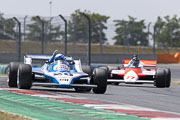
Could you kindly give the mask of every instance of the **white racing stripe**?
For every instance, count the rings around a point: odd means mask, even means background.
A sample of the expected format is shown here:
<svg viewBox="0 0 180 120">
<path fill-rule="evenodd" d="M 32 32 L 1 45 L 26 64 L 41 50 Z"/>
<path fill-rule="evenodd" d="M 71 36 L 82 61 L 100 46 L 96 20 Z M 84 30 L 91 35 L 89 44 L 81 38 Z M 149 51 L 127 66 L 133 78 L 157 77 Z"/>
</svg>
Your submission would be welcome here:
<svg viewBox="0 0 180 120">
<path fill-rule="evenodd" d="M 138 112 L 138 111 L 151 112 L 163 112 L 165 114 L 171 114 L 176 116 L 177 115 L 179 116 L 180 114 L 178 113 L 163 111 L 149 108 L 132 105 L 126 104 L 113 103 L 115 104 L 111 103 L 107 104 L 88 104 L 90 103 L 82 105 L 86 107 L 91 107 L 95 109 L 101 109 L 114 110 L 112 109 L 117 110 L 130 110 Z M 51 95 L 53 94 L 48 95 L 48 93 L 42 93 L 38 92 L 41 94 L 34 95 L 34 94 L 31 96 L 36 96 L 50 98 L 55 98 L 53 99 L 60 98 L 74 99 L 79 100 L 86 100 L 88 101 L 89 99 L 84 97 L 80 97 L 72 96 L 60 93 L 59 94 L 55 94 Z M 161 118 L 160 116 L 162 115 L 158 116 L 156 116 L 160 118 L 149 118 L 152 120 L 180 120 L 180 118 Z M 123 115 L 126 113 L 117 112 L 117 114 L 121 114 Z M 6 89 L 1 89 L 0 87 L 0 90 L 6 90 Z M 98 102 L 102 102 L 103 103 L 102 101 L 98 101 Z M 8 90 L 10 89 L 7 89 L 7 91 Z M 11 90 L 13 90 L 12 88 Z M 16 88 L 15 90 L 17 90 Z M 25 89 L 24 91 L 26 91 Z"/>
<path fill-rule="evenodd" d="M 43 94 L 39 95 L 33 95 L 31 96 L 36 96 L 50 98 L 61 98 L 74 99 L 87 99 L 85 98 L 73 97 L 74 96 L 64 95 L 60 95 L 62 96 L 56 95 L 48 95 Z"/>
<path fill-rule="evenodd" d="M 180 120 L 180 118 L 151 118 L 151 120 Z"/>
<path fill-rule="evenodd" d="M 121 109 L 126 110 L 137 110 L 141 111 L 139 110 L 144 111 L 159 111 L 157 110 L 148 108 L 131 105 L 123 104 L 119 105 L 121 104 L 108 104 L 98 105 L 90 104 L 86 104 L 83 106 L 90 107 L 94 107 L 96 109 L 119 109 L 123 110 Z"/>
</svg>

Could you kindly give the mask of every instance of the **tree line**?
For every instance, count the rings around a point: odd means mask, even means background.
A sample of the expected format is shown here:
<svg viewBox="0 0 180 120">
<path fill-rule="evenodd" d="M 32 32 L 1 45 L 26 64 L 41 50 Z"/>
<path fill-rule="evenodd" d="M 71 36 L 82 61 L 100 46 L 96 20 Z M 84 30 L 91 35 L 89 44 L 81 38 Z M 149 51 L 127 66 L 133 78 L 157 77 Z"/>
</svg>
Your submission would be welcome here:
<svg viewBox="0 0 180 120">
<path fill-rule="evenodd" d="M 156 21 L 153 25 L 153 31 L 149 31 L 149 27 L 150 23 L 147 25 L 145 24 L 145 20 L 139 20 L 136 18 L 129 16 L 127 21 L 123 19 L 119 20 L 114 20 L 115 26 L 116 27 L 115 31 L 116 35 L 112 38 L 114 39 L 116 45 L 122 45 L 145 46 L 149 46 L 149 37 L 151 36 L 154 41 L 155 41 L 157 46 L 170 47 L 180 47 L 180 19 L 176 15 L 172 17 L 166 16 L 162 18 L 158 17 Z M 86 18 L 82 17 L 82 12 L 78 9 L 71 14 L 68 23 L 68 42 L 79 42 L 86 43 L 88 34 L 88 23 Z M 106 33 L 105 35 L 105 30 L 107 30 L 107 22 L 110 17 L 96 13 L 92 13 L 86 10 L 83 12 L 90 17 L 92 23 L 91 28 L 92 34 L 92 43 L 98 43 L 101 41 L 103 43 L 107 42 Z M 12 40 L 16 39 L 17 33 L 16 27 L 16 23 L 12 18 L 7 19 L 3 17 L 3 13 L 0 13 L 0 39 L 7 40 Z M 52 21 L 41 18 L 44 22 L 45 34 L 45 39 L 51 41 L 59 40 L 64 41 L 64 31 L 61 25 L 54 25 L 50 23 Z M 36 41 L 41 40 L 41 23 L 35 16 L 31 18 L 31 24 L 27 24 L 26 29 L 27 32 L 25 38 L 27 40 L 32 40 Z"/>
</svg>

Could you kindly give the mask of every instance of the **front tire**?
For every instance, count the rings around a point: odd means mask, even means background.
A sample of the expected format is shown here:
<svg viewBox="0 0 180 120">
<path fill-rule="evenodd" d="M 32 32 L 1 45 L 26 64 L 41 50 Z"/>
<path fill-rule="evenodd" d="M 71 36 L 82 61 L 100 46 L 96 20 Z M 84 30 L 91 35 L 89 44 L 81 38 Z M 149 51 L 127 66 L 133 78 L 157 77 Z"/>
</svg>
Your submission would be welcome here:
<svg viewBox="0 0 180 120">
<path fill-rule="evenodd" d="M 157 69 L 156 73 L 155 86 L 158 88 L 162 88 L 166 87 L 166 73 L 164 69 Z"/>
<path fill-rule="evenodd" d="M 11 87 L 17 87 L 17 74 L 18 68 L 20 63 L 15 62 L 11 62 L 10 64 L 9 62 L 8 71 L 8 86 Z"/>
<path fill-rule="evenodd" d="M 168 87 L 169 89 L 171 82 L 171 73 L 170 68 L 166 68 L 165 70 L 164 68 L 166 75 L 165 74 L 166 83 L 165 87 Z"/>
<path fill-rule="evenodd" d="M 30 89 L 32 85 L 32 69 L 31 65 L 25 64 L 20 64 L 18 70 L 17 80 L 17 84 L 19 89 Z"/>
<path fill-rule="evenodd" d="M 107 71 L 104 69 L 100 68 L 96 68 L 93 73 L 93 82 L 96 86 L 97 84 L 97 88 L 93 88 L 93 92 L 97 94 L 104 94 L 106 92 L 107 86 Z"/>
</svg>

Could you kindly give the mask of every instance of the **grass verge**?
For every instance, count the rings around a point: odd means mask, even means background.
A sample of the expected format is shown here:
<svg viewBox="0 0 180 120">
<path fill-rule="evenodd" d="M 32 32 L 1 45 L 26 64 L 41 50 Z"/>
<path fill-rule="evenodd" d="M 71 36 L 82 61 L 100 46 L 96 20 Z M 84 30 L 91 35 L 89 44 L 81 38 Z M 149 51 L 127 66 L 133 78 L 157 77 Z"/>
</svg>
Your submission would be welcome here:
<svg viewBox="0 0 180 120">
<path fill-rule="evenodd" d="M 101 50 L 99 44 L 92 44 L 91 47 L 91 52 L 94 53 L 101 53 L 100 51 L 102 50 L 102 53 L 114 54 L 129 54 L 127 53 L 136 54 L 153 54 L 153 49 L 152 47 L 138 46 L 131 46 L 128 48 L 127 46 L 115 45 L 102 45 L 102 49 Z M 23 41 L 21 47 L 22 53 L 37 53 L 35 54 L 41 53 L 41 41 Z M 0 40 L 0 53 L 16 53 L 16 41 L 10 40 Z M 72 44 L 74 43 L 68 43 L 67 45 L 68 53 L 87 53 L 88 47 L 88 45 L 84 43 L 78 43 Z M 59 51 L 64 52 L 64 43 L 62 42 L 56 41 L 58 42 L 47 42 L 45 45 L 45 53 L 47 54 L 51 53 L 56 49 L 61 50 Z M 166 48 L 166 49 L 162 47 L 163 48 L 158 47 L 155 51 L 157 53 L 175 53 L 179 51 L 180 51 L 180 48 Z"/>
<path fill-rule="evenodd" d="M 21 116 L 9 113 L 9 112 L 0 111 L 0 120 L 32 120 L 32 119 Z"/>
</svg>

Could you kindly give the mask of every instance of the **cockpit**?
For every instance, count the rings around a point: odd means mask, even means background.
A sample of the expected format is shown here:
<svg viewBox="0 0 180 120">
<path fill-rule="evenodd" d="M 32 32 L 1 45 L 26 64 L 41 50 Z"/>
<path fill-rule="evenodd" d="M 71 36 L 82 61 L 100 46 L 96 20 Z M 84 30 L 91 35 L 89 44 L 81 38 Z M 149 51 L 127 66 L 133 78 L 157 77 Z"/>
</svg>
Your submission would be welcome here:
<svg viewBox="0 0 180 120">
<path fill-rule="evenodd" d="M 67 62 L 63 60 L 58 60 L 54 61 L 54 62 L 50 64 L 48 68 L 49 72 L 58 72 L 56 71 L 61 72 L 69 72 L 70 70 L 69 66 Z"/>
<path fill-rule="evenodd" d="M 128 67 L 131 68 L 138 68 L 139 67 L 139 63 L 140 63 L 137 55 L 134 55 L 130 62 L 129 63 Z"/>
</svg>

